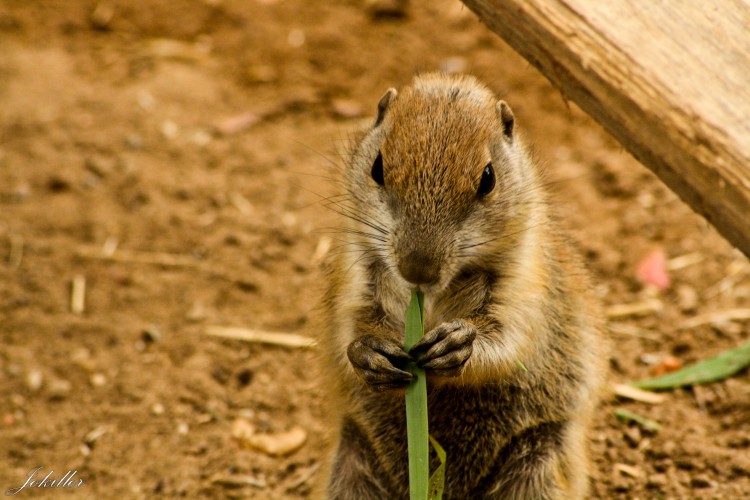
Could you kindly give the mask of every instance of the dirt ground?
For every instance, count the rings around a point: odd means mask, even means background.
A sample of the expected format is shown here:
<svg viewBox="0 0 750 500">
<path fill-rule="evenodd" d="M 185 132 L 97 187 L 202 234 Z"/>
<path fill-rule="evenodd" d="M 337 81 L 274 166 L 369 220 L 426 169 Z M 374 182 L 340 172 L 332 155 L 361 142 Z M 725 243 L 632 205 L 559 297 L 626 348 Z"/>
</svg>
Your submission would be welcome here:
<svg viewBox="0 0 750 500">
<path fill-rule="evenodd" d="M 308 498 L 319 473 L 326 427 L 313 350 L 257 344 L 207 335 L 210 326 L 230 326 L 311 335 L 320 278 L 319 262 L 336 218 L 319 202 L 330 191 L 328 171 L 350 132 L 369 118 L 386 88 L 406 84 L 415 72 L 441 69 L 476 74 L 508 101 L 538 158 L 548 166 L 555 206 L 580 244 L 606 305 L 641 304 L 639 313 L 619 315 L 611 310 L 611 383 L 621 383 L 649 376 L 668 354 L 687 364 L 750 340 L 750 321 L 686 323 L 705 314 L 750 307 L 750 264 L 594 123 L 456 1 L 412 2 L 405 7 L 381 2 L 274 0 L 165 0 L 146 2 L 119 0 L 0 0 L 0 489 L 23 485 L 29 470 L 39 466 L 58 477 L 75 469 L 84 486 L 62 490 L 24 489 L 18 496 L 54 497 L 66 493 L 84 498 Z M 750 375 L 745 371 L 722 383 L 668 392 L 660 405 L 605 397 L 592 436 L 594 498 L 750 498 Z M 267 434 L 302 427 L 307 441 L 297 450 L 277 458 L 245 446 L 231 435 L 236 418 Z M 654 249 L 664 249 L 672 285 L 657 293 L 636 279 L 637 264 Z M 613 414 L 620 407 L 661 423 L 658 433 L 618 421 Z M 84 311 L 71 309 L 73 282 L 85 282 Z"/>
</svg>

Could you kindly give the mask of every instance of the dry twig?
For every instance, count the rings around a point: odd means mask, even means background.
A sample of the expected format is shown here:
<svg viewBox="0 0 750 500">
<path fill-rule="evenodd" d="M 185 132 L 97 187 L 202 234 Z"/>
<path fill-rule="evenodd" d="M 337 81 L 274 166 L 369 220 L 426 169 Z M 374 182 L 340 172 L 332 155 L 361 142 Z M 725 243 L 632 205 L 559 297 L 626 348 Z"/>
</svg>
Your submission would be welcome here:
<svg viewBox="0 0 750 500">
<path fill-rule="evenodd" d="M 684 322 L 677 327 L 682 330 L 694 328 L 708 324 L 718 324 L 733 321 L 739 321 L 750 320 L 750 308 L 739 308 L 722 311 L 708 313 L 696 316 Z"/>
<path fill-rule="evenodd" d="M 632 386 L 624 384 L 614 384 L 612 387 L 613 391 L 616 396 L 641 402 L 649 404 L 659 404 L 665 401 L 665 396 L 648 391 L 636 388 Z"/>
<path fill-rule="evenodd" d="M 314 339 L 301 335 L 290 333 L 270 332 L 237 327 L 208 326 L 205 332 L 209 335 L 258 343 L 264 343 L 288 347 L 306 348 L 313 347 L 315 343 Z"/>
<path fill-rule="evenodd" d="M 73 314 L 79 315 L 83 313 L 85 309 L 86 277 L 80 274 L 75 276 L 72 281 L 70 304 L 70 309 Z"/>
<path fill-rule="evenodd" d="M 645 315 L 659 312 L 664 308 L 661 300 L 654 298 L 650 298 L 639 302 L 623 304 L 615 304 L 610 306 L 605 309 L 605 316 L 610 319 Z"/>
</svg>

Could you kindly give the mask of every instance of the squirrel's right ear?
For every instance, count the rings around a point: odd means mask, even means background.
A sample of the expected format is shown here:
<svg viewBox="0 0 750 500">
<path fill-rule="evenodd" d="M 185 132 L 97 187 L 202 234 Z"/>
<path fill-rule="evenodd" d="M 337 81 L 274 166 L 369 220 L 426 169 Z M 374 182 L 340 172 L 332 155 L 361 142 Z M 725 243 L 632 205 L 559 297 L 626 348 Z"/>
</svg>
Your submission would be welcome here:
<svg viewBox="0 0 750 500">
<path fill-rule="evenodd" d="M 398 93 L 395 88 L 389 88 L 386 92 L 381 98 L 378 103 L 378 111 L 374 126 L 375 127 L 379 126 L 384 119 L 385 113 L 392 100 L 396 97 Z"/>
<path fill-rule="evenodd" d="M 514 120 L 514 116 L 510 108 L 506 102 L 502 100 L 499 100 L 496 105 L 496 110 L 497 116 L 501 122 L 504 136 L 511 142 L 513 138 Z"/>
</svg>

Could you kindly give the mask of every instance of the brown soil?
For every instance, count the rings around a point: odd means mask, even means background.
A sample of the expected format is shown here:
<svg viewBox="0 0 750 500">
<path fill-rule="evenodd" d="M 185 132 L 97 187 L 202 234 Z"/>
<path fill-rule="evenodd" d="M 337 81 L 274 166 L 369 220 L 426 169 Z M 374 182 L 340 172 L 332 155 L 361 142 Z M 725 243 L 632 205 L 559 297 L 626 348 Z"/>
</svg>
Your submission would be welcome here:
<svg viewBox="0 0 750 500">
<path fill-rule="evenodd" d="M 310 334 L 320 272 L 312 256 L 334 218 L 319 201 L 329 191 L 327 173 L 349 131 L 370 115 L 385 88 L 405 84 L 415 72 L 448 67 L 476 74 L 510 102 L 538 157 L 549 166 L 558 210 L 581 245 L 607 305 L 639 302 L 654 296 L 635 279 L 636 264 L 653 248 L 664 248 L 673 267 L 671 288 L 657 295 L 664 309 L 612 320 L 611 381 L 624 382 L 645 377 L 665 354 L 688 363 L 739 345 L 750 337 L 748 321 L 680 328 L 681 323 L 700 314 L 750 306 L 750 265 L 704 222 L 462 6 L 451 0 L 410 3 L 405 11 L 376 8 L 373 3 L 284 0 L 164 0 L 152 3 L 115 0 L 2 0 L 0 14 L 0 489 L 21 485 L 31 467 L 77 472 L 85 486 L 69 492 L 86 498 L 201 497 L 299 498 L 309 496 L 318 474 L 326 426 L 310 350 L 270 346 L 207 336 L 207 325 L 221 325 Z M 667 393 L 665 402 L 654 406 L 607 397 L 601 406 L 592 436 L 595 498 L 750 498 L 750 376 L 746 371 L 725 382 Z M 232 422 L 239 416 L 263 432 L 282 432 L 298 424 L 309 434 L 304 447 L 276 458 L 241 446 L 231 435 Z M 618 421 L 612 413 L 620 407 L 658 421 L 663 427 L 655 434 Z M 85 310 L 79 315 L 70 311 L 71 284 L 78 275 L 86 279 Z M 54 496 L 49 490 L 26 491 L 18 495 Z M 103 249 L 115 247 L 114 259 L 103 258 Z"/>
</svg>

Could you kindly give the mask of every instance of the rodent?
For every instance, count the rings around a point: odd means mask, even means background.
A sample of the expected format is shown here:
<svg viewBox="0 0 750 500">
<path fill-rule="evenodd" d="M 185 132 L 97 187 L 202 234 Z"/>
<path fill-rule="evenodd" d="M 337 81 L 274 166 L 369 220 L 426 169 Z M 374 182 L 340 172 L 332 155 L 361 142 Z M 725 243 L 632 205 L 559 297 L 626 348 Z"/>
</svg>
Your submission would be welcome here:
<svg viewBox="0 0 750 500">
<path fill-rule="evenodd" d="M 333 499 L 377 499 L 408 498 L 408 471 L 403 387 L 412 379 L 404 365 L 414 359 L 428 371 L 429 431 L 447 452 L 444 498 L 575 499 L 584 497 L 588 487 L 587 435 L 603 372 L 602 322 L 598 302 L 576 251 L 559 227 L 548 202 L 540 172 L 524 148 L 511 108 L 473 77 L 433 73 L 420 75 L 400 92 L 390 88 L 379 102 L 374 123 L 355 138 L 340 180 L 345 192 L 331 202 L 345 221 L 341 231 L 347 241 L 327 262 L 327 283 L 323 301 L 324 319 L 319 344 L 327 377 L 326 388 L 335 402 L 330 421 L 336 432 L 327 472 L 324 496 Z M 409 353 L 403 351 L 404 314 L 413 290 L 423 291 L 425 336 Z"/>
</svg>

